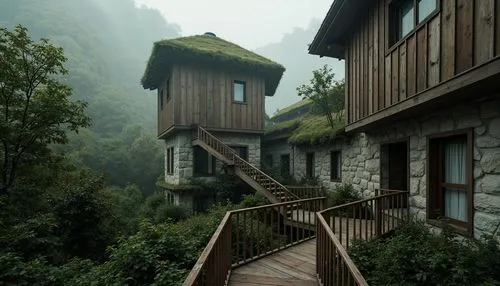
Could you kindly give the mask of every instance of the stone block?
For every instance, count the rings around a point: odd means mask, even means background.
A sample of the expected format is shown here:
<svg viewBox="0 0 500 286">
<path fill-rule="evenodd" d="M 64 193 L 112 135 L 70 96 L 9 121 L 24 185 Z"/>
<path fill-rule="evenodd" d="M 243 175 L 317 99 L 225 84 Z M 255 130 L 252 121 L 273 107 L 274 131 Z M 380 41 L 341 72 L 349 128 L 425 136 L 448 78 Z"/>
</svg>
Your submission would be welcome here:
<svg viewBox="0 0 500 286">
<path fill-rule="evenodd" d="M 483 170 L 481 169 L 482 168 L 476 165 L 474 168 L 474 179 L 476 179 L 480 178 L 483 174 Z"/>
<path fill-rule="evenodd" d="M 441 119 L 439 130 L 441 132 L 449 131 L 454 129 L 454 123 L 451 117 L 445 117 Z"/>
<path fill-rule="evenodd" d="M 420 196 L 411 196 L 410 199 L 410 206 L 415 207 L 421 209 L 425 209 L 426 207 L 426 200 L 424 197 Z"/>
<path fill-rule="evenodd" d="M 378 175 L 372 175 L 371 180 L 372 182 L 376 183 L 380 183 L 380 176 Z"/>
<path fill-rule="evenodd" d="M 416 161 L 410 163 L 410 173 L 412 177 L 421 177 L 424 175 L 425 171 L 425 162 L 423 161 Z"/>
<path fill-rule="evenodd" d="M 378 173 L 380 167 L 379 164 L 379 160 L 375 159 L 370 159 L 365 162 L 365 167 L 367 171 L 374 173 Z"/>
<path fill-rule="evenodd" d="M 410 194 L 413 195 L 418 195 L 420 192 L 420 179 L 418 178 L 411 178 L 410 181 Z"/>
<path fill-rule="evenodd" d="M 488 135 L 484 134 L 486 135 L 481 136 L 476 139 L 476 143 L 477 147 L 482 148 L 493 148 L 500 147 L 500 139 L 492 137 L 493 136 Z"/>
<path fill-rule="evenodd" d="M 486 193 L 477 193 L 475 194 L 474 195 L 474 208 L 475 210 L 494 215 L 500 215 L 500 196 L 488 194 Z"/>
<path fill-rule="evenodd" d="M 484 126 L 478 126 L 480 127 L 476 127 L 475 130 L 475 134 L 479 136 L 482 135 L 484 135 L 486 132 L 486 127 Z"/>
<path fill-rule="evenodd" d="M 363 174 L 362 178 L 368 180 L 372 179 L 371 178 L 371 176 L 370 172 L 364 171 Z"/>
<path fill-rule="evenodd" d="M 500 139 L 500 118 L 494 118 L 490 123 L 488 129 L 488 133 L 492 136 L 496 138 Z M 500 110 L 500 107 L 496 107 L 499 108 Z"/>
<path fill-rule="evenodd" d="M 500 148 L 497 149 L 486 149 L 482 150 L 482 157 L 480 161 L 480 165 L 484 173 L 500 173 Z"/>
<path fill-rule="evenodd" d="M 364 179 L 361 179 L 360 184 L 361 188 L 363 189 L 367 189 L 368 187 L 368 180 Z"/>
<path fill-rule="evenodd" d="M 480 186 L 483 193 L 491 194 L 500 195 L 500 175 L 495 175 L 487 174 L 481 179 L 477 181 L 480 182 Z"/>
<path fill-rule="evenodd" d="M 455 117 L 456 123 L 456 127 L 457 129 L 481 126 L 482 122 L 478 114 L 475 113 L 471 114 L 473 113 L 469 114 L 457 114 Z"/>
<path fill-rule="evenodd" d="M 479 212 L 475 212 L 474 215 L 474 226 L 478 229 L 489 234 L 494 234 L 498 229 L 500 225 L 500 216 L 496 215 L 492 215 L 487 213 Z"/>
<path fill-rule="evenodd" d="M 410 205 L 417 208 L 421 209 L 425 209 L 426 207 L 426 198 L 422 196 L 411 196 L 410 199 Z"/>
</svg>

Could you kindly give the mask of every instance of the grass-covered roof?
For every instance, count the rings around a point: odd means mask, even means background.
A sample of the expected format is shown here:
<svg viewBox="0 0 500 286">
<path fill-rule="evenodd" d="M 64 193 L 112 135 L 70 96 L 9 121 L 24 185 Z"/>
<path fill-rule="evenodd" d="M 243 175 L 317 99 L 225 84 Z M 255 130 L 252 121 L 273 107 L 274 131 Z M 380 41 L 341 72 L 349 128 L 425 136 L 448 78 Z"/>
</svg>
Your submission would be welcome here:
<svg viewBox="0 0 500 286">
<path fill-rule="evenodd" d="M 337 137 L 343 133 L 345 125 L 343 119 L 335 121 L 335 125 L 333 129 L 328 122 L 326 116 L 321 115 L 307 114 L 307 115 L 280 123 L 266 128 L 264 137 L 273 138 L 273 135 L 287 132 L 287 140 L 290 144 L 299 145 L 304 144 L 315 145 L 319 145 L 330 142 L 336 137 Z"/>
<path fill-rule="evenodd" d="M 296 109 L 305 105 L 313 103 L 311 102 L 313 101 L 307 98 L 299 101 L 282 109 L 281 109 L 273 115 L 273 117 L 277 117 L 292 111 Z"/>
<path fill-rule="evenodd" d="M 149 89 L 156 89 L 161 83 L 170 66 L 176 63 L 187 63 L 208 64 L 212 66 L 216 65 L 238 71 L 244 71 L 258 74 L 264 77 L 266 82 L 266 95 L 273 96 L 285 70 L 283 66 L 253 52 L 245 49 L 235 44 L 215 36 L 207 35 L 192 36 L 160 41 L 154 43 L 153 50 L 148 62 L 146 70 L 141 81 L 144 88 Z"/>
</svg>

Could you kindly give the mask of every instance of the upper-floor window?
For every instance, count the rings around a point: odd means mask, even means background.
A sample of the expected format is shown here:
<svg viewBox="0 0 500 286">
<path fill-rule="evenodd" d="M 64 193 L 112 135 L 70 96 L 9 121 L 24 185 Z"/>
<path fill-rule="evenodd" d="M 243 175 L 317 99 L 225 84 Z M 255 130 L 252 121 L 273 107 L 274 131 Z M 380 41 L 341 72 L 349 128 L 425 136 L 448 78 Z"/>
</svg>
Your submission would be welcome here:
<svg viewBox="0 0 500 286">
<path fill-rule="evenodd" d="M 269 154 L 265 155 L 264 159 L 264 163 L 266 167 L 268 167 L 272 168 L 273 166 L 273 156 L 272 154 Z"/>
<path fill-rule="evenodd" d="M 233 81 L 233 101 L 237 103 L 245 103 L 246 101 L 246 83 L 243 81 Z"/>
<path fill-rule="evenodd" d="M 415 26 L 423 21 L 432 13 L 437 9 L 437 0 L 420 0 L 416 1 L 412 0 L 393 0 L 389 6 L 389 31 L 390 29 L 389 45 L 391 46 L 406 36 L 414 30 Z"/>
<path fill-rule="evenodd" d="M 169 147 L 166 151 L 166 172 L 168 175 L 172 175 L 174 172 L 174 149 L 173 147 Z"/>
</svg>

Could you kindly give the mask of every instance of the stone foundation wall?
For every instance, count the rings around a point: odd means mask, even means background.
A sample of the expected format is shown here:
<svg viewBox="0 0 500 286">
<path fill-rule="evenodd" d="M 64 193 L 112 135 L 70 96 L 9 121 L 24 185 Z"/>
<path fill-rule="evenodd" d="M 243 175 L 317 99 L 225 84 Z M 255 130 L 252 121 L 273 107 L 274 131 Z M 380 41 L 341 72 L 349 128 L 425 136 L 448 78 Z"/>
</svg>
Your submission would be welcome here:
<svg viewBox="0 0 500 286">
<path fill-rule="evenodd" d="M 409 177 L 410 207 L 411 213 L 421 220 L 426 219 L 427 190 L 426 171 L 427 147 L 427 136 L 445 132 L 470 128 L 474 130 L 473 140 L 474 144 L 473 169 L 474 186 L 473 205 L 474 212 L 473 219 L 475 237 L 479 237 L 483 234 L 495 235 L 500 240 L 500 100 L 490 99 L 480 102 L 470 102 L 407 120 L 378 129 L 373 129 L 366 133 L 352 133 L 346 138 L 328 146 L 310 147 L 290 146 L 284 141 L 266 142 L 262 155 L 273 154 L 275 166 L 279 166 L 279 153 L 291 153 L 291 169 L 296 179 L 302 178 L 306 171 L 306 152 L 315 152 L 315 174 L 319 176 L 320 183 L 331 191 L 338 183 L 330 181 L 330 151 L 341 149 L 342 159 L 342 182 L 352 184 L 355 190 L 365 197 L 369 197 L 374 194 L 374 190 L 380 188 L 380 157 L 381 145 L 398 140 L 409 140 Z"/>
<path fill-rule="evenodd" d="M 427 136 L 435 134 L 469 128 L 473 128 L 474 132 L 473 138 L 474 146 L 473 166 L 474 190 L 473 201 L 474 217 L 473 221 L 475 237 L 479 237 L 483 234 L 493 234 L 500 238 L 500 100 L 489 100 L 482 102 L 471 102 L 408 120 L 380 129 L 372 130 L 368 133 L 362 133 L 353 135 L 343 149 L 343 181 L 354 185 L 355 189 L 367 196 L 372 194 L 374 189 L 380 187 L 380 146 L 386 142 L 403 139 L 409 139 L 409 184 L 411 213 L 423 221 L 426 217 L 427 191 L 426 170 L 427 148 Z"/>
<path fill-rule="evenodd" d="M 165 176 L 165 182 L 167 183 L 176 185 L 181 184 L 188 184 L 193 176 L 194 160 L 193 154 L 192 135 L 191 131 L 184 131 L 182 132 L 178 132 L 164 140 L 164 148 L 165 164 L 164 168 Z M 260 168 L 260 135 L 256 134 L 226 133 L 214 133 L 214 135 L 228 145 L 241 146 L 247 147 L 248 151 L 248 159 L 250 163 Z M 167 174 L 167 149 L 172 147 L 174 148 L 174 170 L 173 174 Z M 197 179 L 203 179 L 210 180 L 214 178 L 209 177 L 203 178 L 197 177 Z M 217 165 L 217 170 L 220 170 L 221 163 L 219 161 Z"/>
</svg>

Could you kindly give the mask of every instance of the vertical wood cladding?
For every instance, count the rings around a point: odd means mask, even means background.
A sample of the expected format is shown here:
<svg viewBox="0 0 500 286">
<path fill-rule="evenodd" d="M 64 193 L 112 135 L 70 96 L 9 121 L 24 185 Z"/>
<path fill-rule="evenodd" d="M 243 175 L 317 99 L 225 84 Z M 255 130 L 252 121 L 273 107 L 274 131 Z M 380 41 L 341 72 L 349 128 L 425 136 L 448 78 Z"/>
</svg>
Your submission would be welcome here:
<svg viewBox="0 0 500 286">
<path fill-rule="evenodd" d="M 500 55 L 500 0 L 437 0 L 438 8 L 426 20 L 419 24 L 405 37 L 393 45 L 389 45 L 388 36 L 391 30 L 388 9 L 390 1 L 378 0 L 361 19 L 347 41 L 346 72 L 348 76 L 347 103 L 348 124 L 353 123 L 373 114 L 428 90 L 470 69 L 487 62 Z"/>
<path fill-rule="evenodd" d="M 195 124 L 199 124 L 207 128 L 230 129 L 256 131 L 263 131 L 264 125 L 264 101 L 265 83 L 264 79 L 255 75 L 228 72 L 223 70 L 182 65 L 177 65 L 172 68 L 170 79 L 170 100 L 166 101 L 165 94 L 163 108 L 158 103 L 158 134 L 161 134 L 173 126 L 189 126 Z M 232 86 L 234 80 L 245 81 L 246 103 L 234 103 L 232 99 Z M 167 78 L 161 88 L 165 91 Z M 162 92 L 159 88 L 158 95 Z"/>
</svg>

